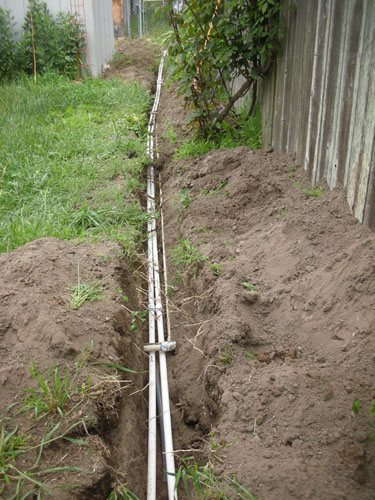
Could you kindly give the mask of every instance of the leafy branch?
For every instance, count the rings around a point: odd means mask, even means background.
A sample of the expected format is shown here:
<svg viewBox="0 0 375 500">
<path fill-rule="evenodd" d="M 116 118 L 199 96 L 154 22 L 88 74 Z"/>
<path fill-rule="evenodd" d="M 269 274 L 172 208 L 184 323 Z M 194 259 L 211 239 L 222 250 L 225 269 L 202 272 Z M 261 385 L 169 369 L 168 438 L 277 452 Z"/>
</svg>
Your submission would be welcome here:
<svg viewBox="0 0 375 500">
<path fill-rule="evenodd" d="M 179 82 L 179 92 L 184 94 L 186 108 L 190 110 L 189 122 L 192 127 L 198 128 L 199 134 L 205 137 L 216 135 L 222 127 L 224 121 L 232 115 L 235 103 L 252 89 L 251 113 L 255 106 L 257 81 L 267 73 L 278 52 L 282 33 L 280 0 L 196 0 L 186 0 L 184 12 L 178 13 L 171 11 L 171 16 L 175 39 L 169 48 L 172 64 L 172 70 Z M 244 80 L 237 92 L 232 90 L 230 83 L 240 75 Z"/>
</svg>

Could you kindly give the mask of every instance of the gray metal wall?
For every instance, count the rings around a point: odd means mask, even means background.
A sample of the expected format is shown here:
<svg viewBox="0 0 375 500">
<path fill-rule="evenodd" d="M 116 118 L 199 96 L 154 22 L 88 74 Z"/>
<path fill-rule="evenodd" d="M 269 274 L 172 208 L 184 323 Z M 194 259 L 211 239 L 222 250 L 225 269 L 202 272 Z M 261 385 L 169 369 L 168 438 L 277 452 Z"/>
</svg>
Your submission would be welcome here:
<svg viewBox="0 0 375 500">
<path fill-rule="evenodd" d="M 101 66 L 112 58 L 114 51 L 114 39 L 112 13 L 112 0 L 81 0 L 76 2 L 78 5 L 84 3 L 85 7 L 87 31 L 91 73 L 93 77 L 97 77 L 101 72 Z M 28 0 L 0 0 L 0 7 L 11 12 L 14 17 L 14 21 L 19 29 L 22 27 L 28 4 Z M 70 12 L 70 0 L 45 0 L 51 13 L 55 15 L 60 11 Z"/>
<path fill-rule="evenodd" d="M 375 229 L 375 0 L 287 0 L 285 13 L 286 31 L 282 52 L 276 64 L 263 83 L 260 92 L 260 99 L 264 129 L 264 142 L 282 152 L 296 152 L 298 160 L 309 172 L 313 183 L 318 183 L 324 177 L 331 188 L 340 184 L 345 188 L 350 209 L 358 220 Z"/>
</svg>

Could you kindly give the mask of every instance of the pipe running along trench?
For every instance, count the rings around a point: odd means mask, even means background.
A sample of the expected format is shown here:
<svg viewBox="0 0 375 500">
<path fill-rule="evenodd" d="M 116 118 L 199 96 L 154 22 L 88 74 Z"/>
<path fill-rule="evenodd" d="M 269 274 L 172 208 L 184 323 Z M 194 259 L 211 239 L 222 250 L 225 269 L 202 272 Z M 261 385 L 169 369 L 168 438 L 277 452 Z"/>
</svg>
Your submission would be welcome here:
<svg viewBox="0 0 375 500">
<path fill-rule="evenodd" d="M 149 295 L 148 308 L 149 332 L 149 344 L 144 345 L 144 350 L 149 354 L 149 403 L 148 426 L 148 460 L 147 483 L 147 500 L 156 500 L 156 473 L 157 405 L 163 418 L 159 420 L 163 437 L 164 445 L 163 453 L 167 480 L 168 500 L 177 500 L 177 493 L 175 489 L 175 469 L 168 382 L 166 353 L 175 349 L 176 343 L 171 340 L 169 321 L 167 319 L 168 331 L 168 338 L 165 342 L 163 308 L 161 297 L 161 289 L 156 225 L 156 204 L 155 169 L 152 163 L 158 155 L 156 148 L 155 130 L 156 126 L 156 116 L 159 105 L 161 90 L 163 82 L 162 77 L 164 61 L 166 52 L 164 51 L 160 62 L 154 103 L 151 112 L 147 132 L 147 155 L 151 161 L 147 173 L 147 210 L 149 217 L 147 226 L 148 236 L 148 291 Z M 157 404 L 157 352 L 159 363 L 161 401 Z M 164 234 L 163 219 L 161 216 L 164 277 L 164 282 L 166 287 Z"/>
</svg>

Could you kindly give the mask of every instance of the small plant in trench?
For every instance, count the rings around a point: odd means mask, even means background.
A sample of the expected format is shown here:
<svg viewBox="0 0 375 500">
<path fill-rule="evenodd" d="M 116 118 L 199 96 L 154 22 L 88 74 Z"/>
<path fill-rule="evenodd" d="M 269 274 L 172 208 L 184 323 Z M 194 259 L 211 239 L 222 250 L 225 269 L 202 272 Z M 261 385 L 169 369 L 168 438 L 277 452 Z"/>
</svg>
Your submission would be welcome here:
<svg viewBox="0 0 375 500">
<path fill-rule="evenodd" d="M 142 323 L 146 322 L 147 318 L 147 310 L 142 310 L 144 311 L 131 311 L 131 326 L 130 328 L 131 332 L 135 332 L 137 328 L 137 321 L 139 321 Z"/>
<path fill-rule="evenodd" d="M 72 399 L 73 393 L 82 392 L 82 384 L 78 384 L 79 377 L 93 349 L 93 343 L 83 348 L 75 364 L 73 373 L 67 365 L 62 369 L 54 364 L 51 369 L 47 369 L 43 374 L 33 360 L 30 372 L 37 385 L 37 388 L 29 388 L 22 391 L 24 395 L 19 412 L 32 411 L 35 419 L 44 415 L 57 413 L 63 418 L 65 408 L 68 402 Z M 87 375 L 85 387 L 86 394 L 90 387 L 90 377 Z"/>
<path fill-rule="evenodd" d="M 136 495 L 125 486 L 119 486 L 119 487 L 112 491 L 106 499 L 107 500 L 140 500 L 138 496 Z"/>
<path fill-rule="evenodd" d="M 236 498 L 246 500 L 246 499 L 255 500 L 255 497 L 242 485 L 238 482 L 235 475 L 216 475 L 213 470 L 210 463 L 200 467 L 193 457 L 189 457 L 185 459 L 182 459 L 182 463 L 179 468 L 176 474 L 176 489 L 183 490 L 188 499 L 197 498 L 200 500 L 210 500 L 214 499 L 223 500 L 228 500 Z"/>
<path fill-rule="evenodd" d="M 127 303 L 129 299 L 127 295 L 124 294 L 123 290 L 119 287 L 117 287 L 116 290 L 117 294 L 118 292 L 122 300 L 126 303 Z"/>
<path fill-rule="evenodd" d="M 220 349 L 219 354 L 219 358 L 221 362 L 225 364 L 229 364 L 233 361 L 234 353 L 233 349 L 230 345 L 226 345 L 223 349 Z"/>
</svg>

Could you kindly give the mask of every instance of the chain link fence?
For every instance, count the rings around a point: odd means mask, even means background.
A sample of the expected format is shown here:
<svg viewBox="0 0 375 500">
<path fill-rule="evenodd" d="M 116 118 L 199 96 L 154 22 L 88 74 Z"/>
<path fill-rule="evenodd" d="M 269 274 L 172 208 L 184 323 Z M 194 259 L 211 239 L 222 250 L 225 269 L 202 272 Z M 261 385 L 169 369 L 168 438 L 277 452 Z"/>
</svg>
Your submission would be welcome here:
<svg viewBox="0 0 375 500">
<path fill-rule="evenodd" d="M 141 37 L 155 38 L 163 34 L 169 29 L 169 18 L 168 13 L 161 9 L 159 9 L 165 5 L 165 0 L 124 0 L 124 36 L 128 38 L 143 38 Z"/>
</svg>

